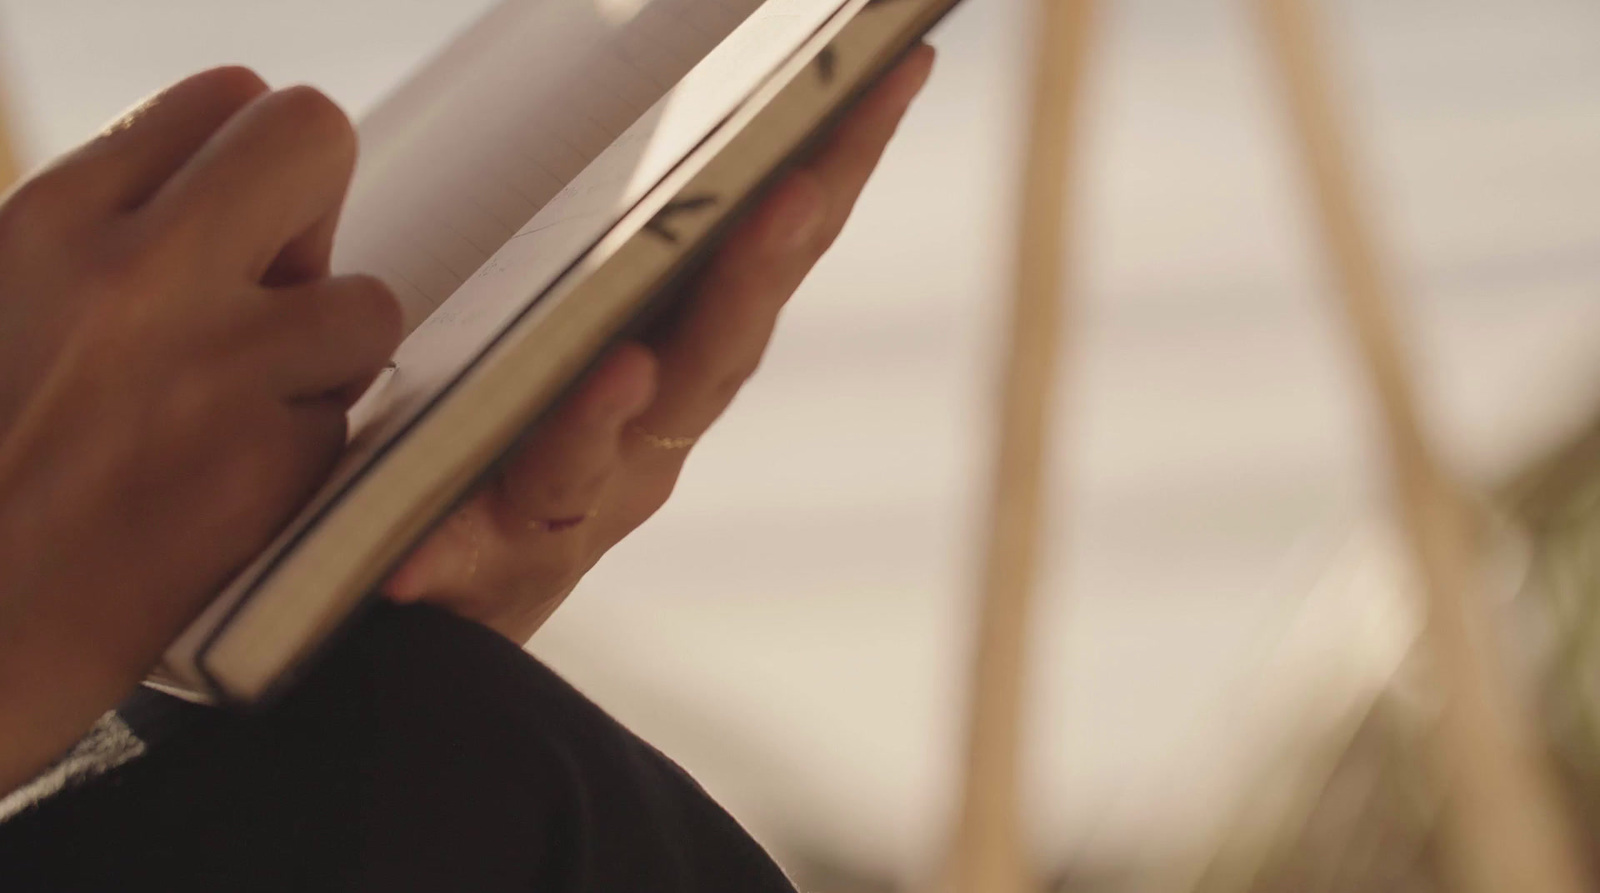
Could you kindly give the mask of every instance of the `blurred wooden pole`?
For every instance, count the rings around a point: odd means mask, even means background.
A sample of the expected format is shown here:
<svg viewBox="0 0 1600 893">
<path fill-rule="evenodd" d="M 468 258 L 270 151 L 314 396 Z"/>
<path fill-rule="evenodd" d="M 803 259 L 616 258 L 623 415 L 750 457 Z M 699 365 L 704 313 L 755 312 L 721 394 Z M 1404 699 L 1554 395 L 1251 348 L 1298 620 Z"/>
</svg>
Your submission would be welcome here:
<svg viewBox="0 0 1600 893">
<path fill-rule="evenodd" d="M 1392 300 L 1352 177 L 1312 21 L 1301 0 L 1257 0 L 1262 28 L 1284 79 L 1292 122 L 1313 191 L 1327 250 L 1337 274 L 1344 306 L 1379 405 L 1391 463 L 1392 485 L 1427 601 L 1428 625 L 1424 641 L 1444 699 L 1441 716 L 1430 738 L 1431 758 L 1444 793 L 1443 842 L 1455 889 L 1471 893 L 1577 893 L 1588 889 L 1575 841 L 1533 727 L 1518 704 L 1495 650 L 1488 622 L 1469 503 L 1429 445 L 1419 415 L 1406 359 L 1391 317 Z"/>
<path fill-rule="evenodd" d="M 1075 139 L 1074 122 L 1088 40 L 1092 0 L 1041 0 L 1036 38 L 1029 141 L 1023 179 L 1013 302 L 1000 407 L 999 441 L 994 470 L 992 502 L 967 721 L 967 749 L 960 810 L 949 867 L 949 887 L 957 893 L 1021 893 L 1039 888 L 1027 860 L 1018 784 L 1030 598 L 1035 579 L 1059 343 L 1064 323 L 1062 253 L 1067 244 L 1068 182 Z"/>
<path fill-rule="evenodd" d="M 0 194 L 4 193 L 15 181 L 20 173 L 10 123 L 9 107 L 7 106 L 4 83 L 0 83 Z"/>
</svg>

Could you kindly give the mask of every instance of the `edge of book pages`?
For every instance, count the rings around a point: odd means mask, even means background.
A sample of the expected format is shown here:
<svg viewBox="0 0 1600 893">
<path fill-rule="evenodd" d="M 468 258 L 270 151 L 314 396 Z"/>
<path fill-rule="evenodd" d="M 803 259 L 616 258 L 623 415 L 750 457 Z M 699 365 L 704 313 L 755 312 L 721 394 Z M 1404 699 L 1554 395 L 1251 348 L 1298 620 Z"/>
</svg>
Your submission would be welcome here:
<svg viewBox="0 0 1600 893">
<path fill-rule="evenodd" d="M 618 338 L 813 137 L 911 48 L 958 0 L 844 0 L 837 11 L 696 147 L 547 288 L 523 308 L 409 427 L 335 493 L 303 527 L 240 576 L 167 653 L 165 662 L 146 684 L 192 700 L 250 704 L 280 691 L 358 610 L 395 562 L 448 512 L 608 345 Z"/>
</svg>

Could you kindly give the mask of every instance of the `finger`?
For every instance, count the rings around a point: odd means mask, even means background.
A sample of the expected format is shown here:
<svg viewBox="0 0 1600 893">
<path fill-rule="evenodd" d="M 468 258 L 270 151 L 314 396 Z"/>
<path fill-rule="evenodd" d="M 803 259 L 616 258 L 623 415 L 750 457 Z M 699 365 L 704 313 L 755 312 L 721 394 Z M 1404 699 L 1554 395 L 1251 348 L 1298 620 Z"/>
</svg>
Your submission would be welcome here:
<svg viewBox="0 0 1600 893">
<path fill-rule="evenodd" d="M 230 116 L 267 88 L 259 78 L 245 68 L 225 68 L 203 72 L 175 84 L 126 113 L 94 139 L 63 156 L 18 185 L 8 202 L 14 207 L 31 206 L 25 217 L 29 222 L 28 232 L 47 241 L 59 238 L 58 227 L 74 227 L 134 209 L 147 200 Z"/>
<path fill-rule="evenodd" d="M 276 288 L 310 282 L 330 275 L 333 241 L 342 205 L 342 201 L 308 229 L 285 245 L 259 280 L 261 285 Z"/>
<path fill-rule="evenodd" d="M 398 345 L 401 335 L 401 311 L 389 288 L 373 276 L 353 275 L 324 279 L 308 285 L 260 292 L 255 299 L 258 303 L 244 322 L 244 361 L 281 395 L 293 399 L 311 399 L 332 396 L 345 400 L 380 371 Z"/>
<path fill-rule="evenodd" d="M 150 202 L 148 211 L 156 221 L 179 231 L 205 246 L 203 253 L 226 272 L 240 268 L 249 282 L 261 281 L 286 247 L 308 233 L 329 232 L 349 183 L 356 156 L 356 137 L 347 117 L 331 100 L 310 87 L 294 87 L 260 96 L 221 127 L 181 170 L 174 174 Z M 312 235 L 310 255 L 322 253 L 320 236 Z M 301 266 L 319 266 L 316 258 L 296 261 Z"/>
<path fill-rule="evenodd" d="M 508 561 L 520 578 L 571 572 L 573 538 L 561 535 L 578 528 L 602 501 L 604 487 L 617 465 L 622 425 L 650 398 L 654 381 L 654 361 L 647 350 L 637 345 L 625 345 L 608 358 L 503 469 L 494 486 L 463 506 L 392 573 L 382 588 L 390 597 L 403 601 L 467 591 L 506 571 Z"/>
<path fill-rule="evenodd" d="M 107 126 L 96 138 L 59 159 L 45 173 L 61 173 L 83 191 L 74 197 L 80 205 L 107 207 L 120 211 L 134 209 L 150 198 L 230 118 L 269 88 L 254 72 L 242 67 L 221 67 L 194 74 L 148 98 Z"/>
<path fill-rule="evenodd" d="M 234 401 L 219 417 L 219 423 L 233 425 L 240 436 L 216 460 L 225 463 L 220 482 L 208 496 L 219 510 L 261 533 L 268 533 L 301 506 L 325 480 L 346 445 L 345 411 L 329 401 L 310 401 L 294 404 L 246 405 L 235 392 Z M 227 410 L 240 410 L 230 418 Z M 269 522 L 263 530 L 259 521 Z M 244 514 L 258 519 L 250 522 Z"/>
<path fill-rule="evenodd" d="M 685 313 L 655 346 L 661 363 L 661 384 L 656 399 L 638 421 L 640 429 L 661 438 L 697 437 L 710 425 L 758 366 L 784 301 L 800 283 L 819 251 L 813 247 L 827 221 L 829 199 L 817 178 L 806 169 L 793 172 L 730 237 L 690 295 Z"/>
<path fill-rule="evenodd" d="M 849 114 L 816 157 L 788 176 L 726 242 L 689 300 L 684 316 L 657 347 L 662 368 L 659 394 L 637 425 L 644 431 L 663 438 L 698 437 L 722 412 L 759 363 L 783 305 L 840 230 L 908 104 L 926 80 L 932 61 L 932 49 L 919 47 Z M 672 456 L 674 451 L 654 450 L 655 455 Z"/>
<path fill-rule="evenodd" d="M 311 495 L 331 471 L 345 447 L 347 438 L 347 419 L 344 407 L 333 399 L 299 401 L 288 408 L 295 420 L 300 448 L 292 453 L 300 464 L 293 479 L 305 482 L 305 489 L 291 504 L 298 505 Z"/>
<path fill-rule="evenodd" d="M 494 505 L 495 518 L 507 533 L 515 535 L 523 531 L 555 533 L 571 527 L 592 515 L 600 505 L 605 485 L 617 465 L 624 426 L 648 404 L 654 395 L 656 362 L 649 350 L 637 344 L 624 344 L 613 352 L 585 382 L 548 417 L 502 469 Z"/>
<path fill-rule="evenodd" d="M 909 105 L 925 84 L 932 70 L 935 54 L 930 46 L 922 44 L 912 50 L 840 123 L 808 165 L 824 183 L 829 195 L 835 199 L 828 241 L 838 234 Z"/>
<path fill-rule="evenodd" d="M 485 552 L 494 549 L 489 542 L 495 525 L 489 517 L 486 501 L 481 495 L 459 508 L 409 555 L 401 563 L 380 586 L 382 593 L 393 600 L 404 603 L 427 599 L 436 601 L 467 597 L 481 581 Z"/>
</svg>

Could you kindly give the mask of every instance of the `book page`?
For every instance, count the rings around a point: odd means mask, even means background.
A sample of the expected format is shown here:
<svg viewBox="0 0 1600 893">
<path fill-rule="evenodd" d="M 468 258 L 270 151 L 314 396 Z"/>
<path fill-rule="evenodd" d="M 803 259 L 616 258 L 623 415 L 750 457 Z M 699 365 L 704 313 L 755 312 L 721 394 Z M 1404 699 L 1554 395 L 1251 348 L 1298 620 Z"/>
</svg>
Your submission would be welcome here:
<svg viewBox="0 0 1600 893">
<path fill-rule="evenodd" d="M 530 219 L 512 231 L 475 269 L 466 270 L 442 303 L 416 325 L 395 354 L 395 367 L 351 411 L 351 430 L 360 454 L 393 435 L 454 377 L 470 359 L 604 233 L 842 5 L 843 0 L 768 0 L 601 152 L 574 179 L 556 191 Z M 439 219 L 407 220 L 391 224 L 410 240 L 393 242 L 403 252 L 431 228 L 448 227 Z"/>
<path fill-rule="evenodd" d="M 404 308 L 408 332 L 443 302 L 497 250 L 749 15 L 760 0 L 506 0 L 477 22 L 360 123 L 361 157 L 336 240 L 335 270 L 376 273 L 392 287 Z"/>
</svg>

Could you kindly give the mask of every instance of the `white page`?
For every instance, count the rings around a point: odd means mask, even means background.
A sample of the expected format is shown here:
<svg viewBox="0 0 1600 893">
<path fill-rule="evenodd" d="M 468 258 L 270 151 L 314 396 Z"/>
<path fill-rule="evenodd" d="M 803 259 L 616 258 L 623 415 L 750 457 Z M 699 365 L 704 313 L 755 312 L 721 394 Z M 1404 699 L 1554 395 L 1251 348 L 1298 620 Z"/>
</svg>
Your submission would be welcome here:
<svg viewBox="0 0 1600 893">
<path fill-rule="evenodd" d="M 475 24 L 360 123 L 361 157 L 336 242 L 335 269 L 376 273 L 392 287 L 405 308 L 408 331 L 447 298 L 540 209 L 747 17 L 760 0 L 507 0 Z"/>
</svg>

